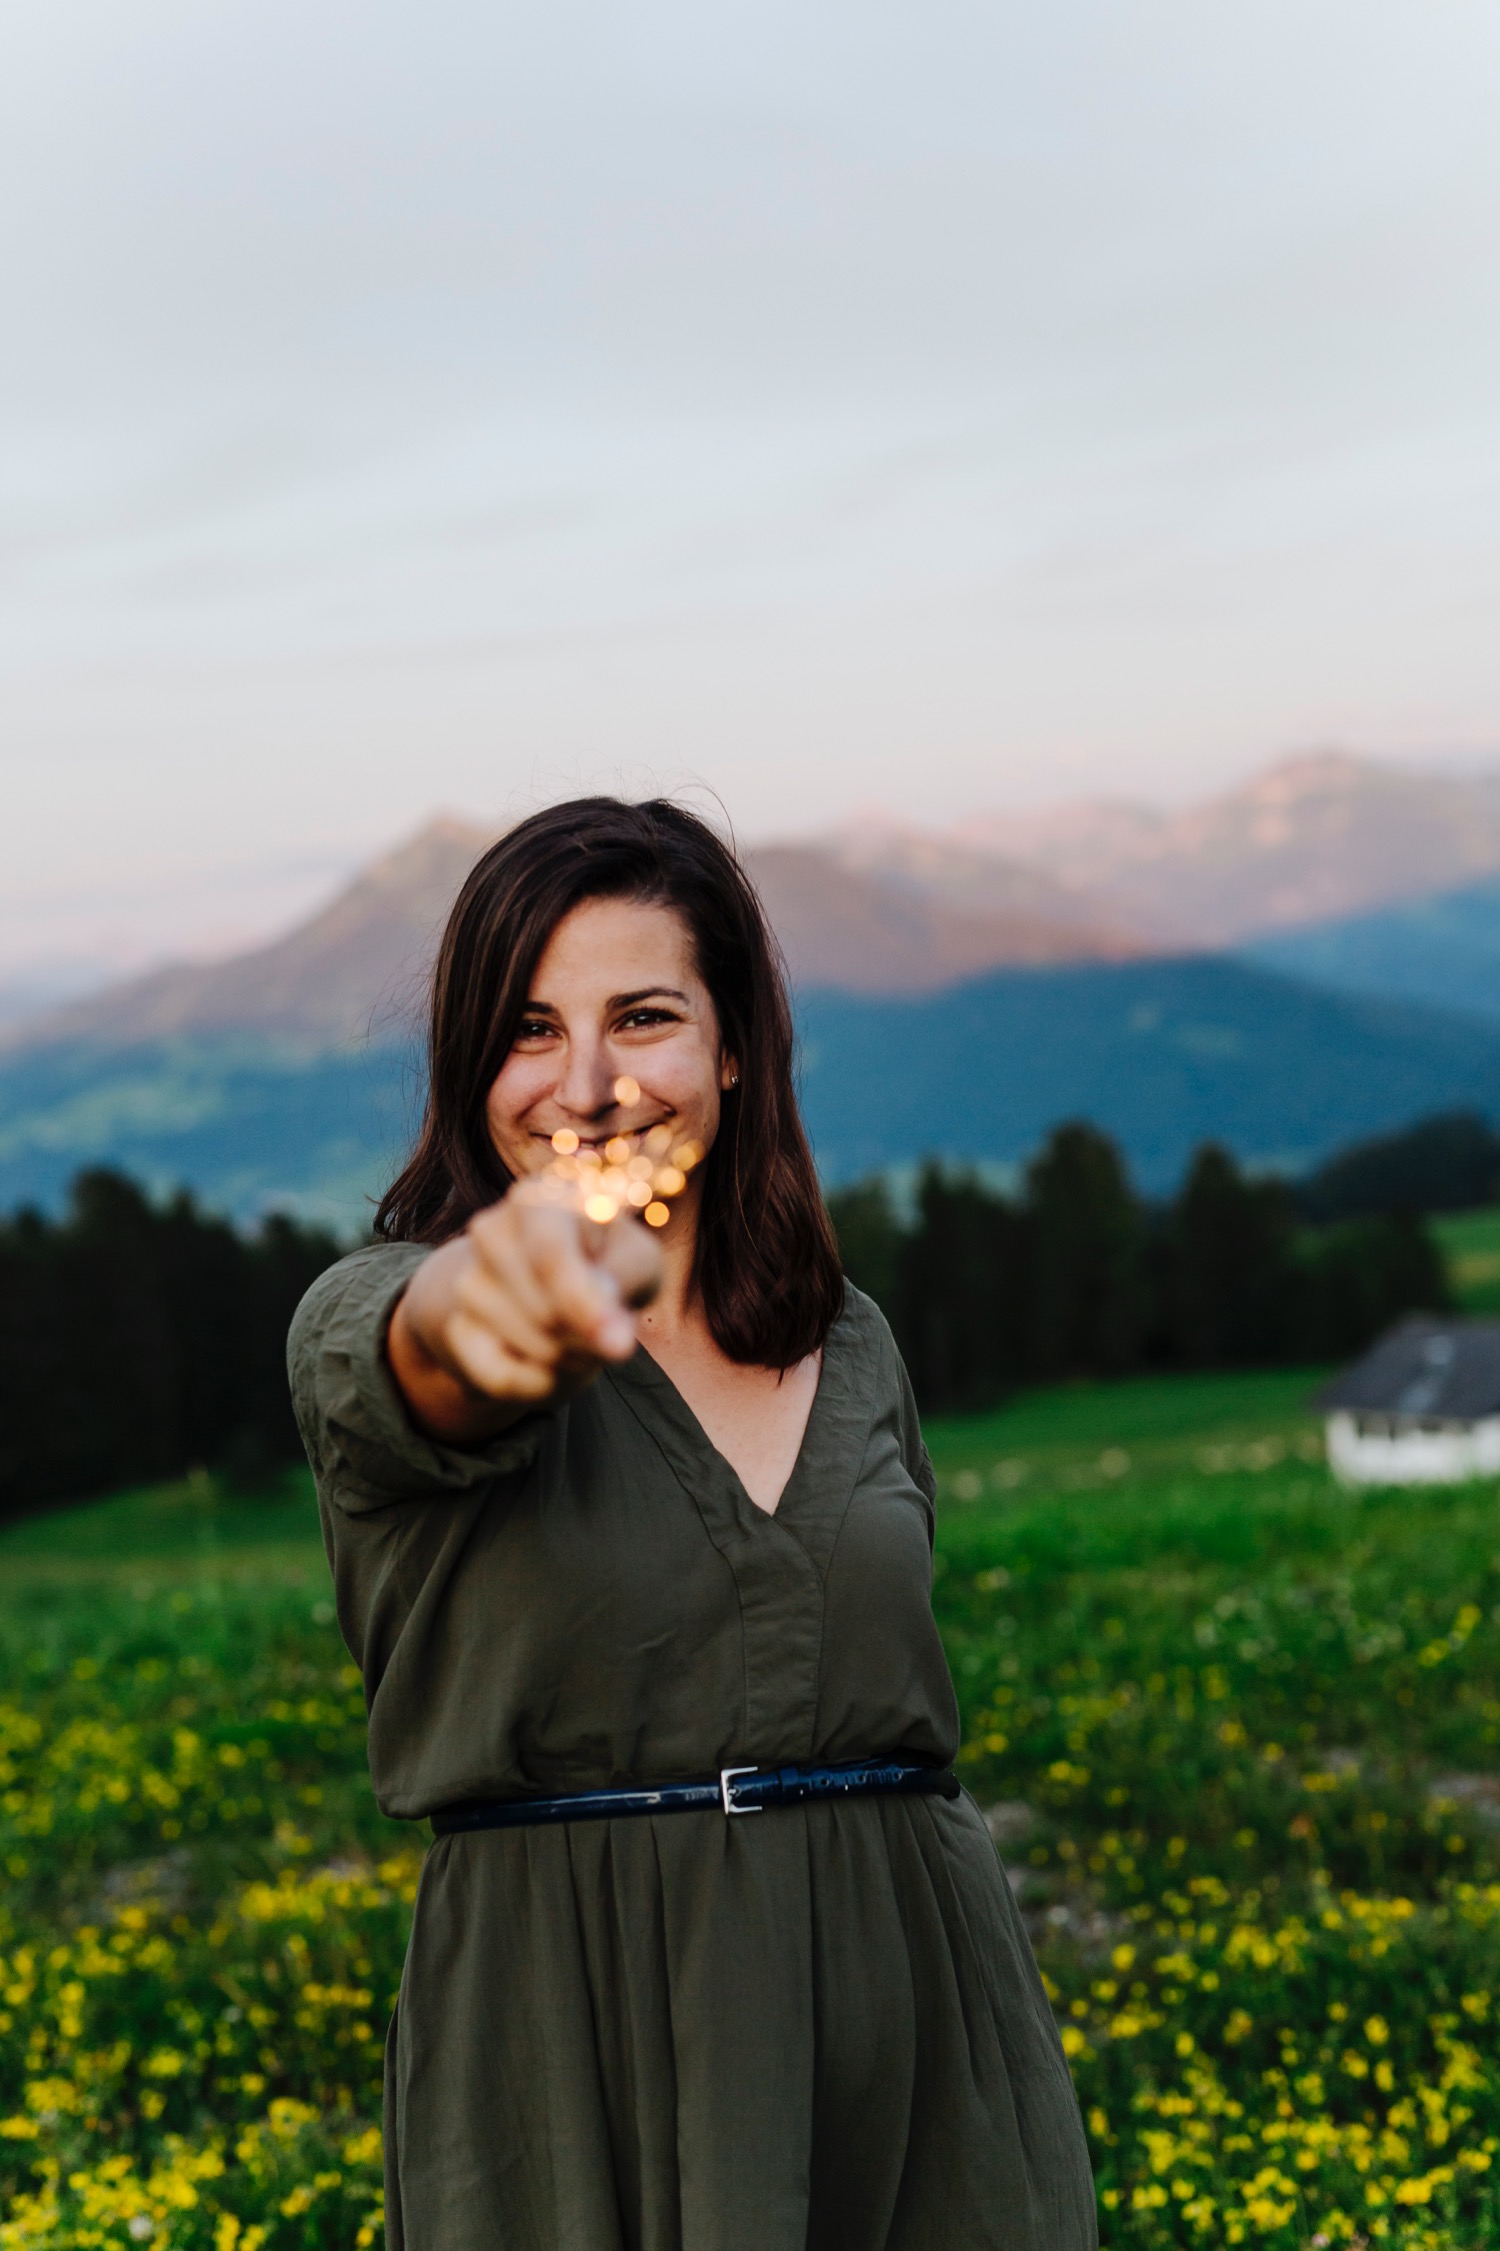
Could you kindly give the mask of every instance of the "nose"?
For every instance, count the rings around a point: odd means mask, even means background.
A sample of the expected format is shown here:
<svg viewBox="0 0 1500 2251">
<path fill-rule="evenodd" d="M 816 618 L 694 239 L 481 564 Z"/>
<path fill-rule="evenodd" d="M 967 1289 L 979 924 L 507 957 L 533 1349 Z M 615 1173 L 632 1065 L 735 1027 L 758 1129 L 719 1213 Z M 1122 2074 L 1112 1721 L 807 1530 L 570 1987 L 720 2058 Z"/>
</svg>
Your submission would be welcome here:
<svg viewBox="0 0 1500 2251">
<path fill-rule="evenodd" d="M 596 1040 L 568 1040 L 562 1071 L 554 1091 L 558 1105 L 579 1120 L 592 1121 L 614 1106 L 613 1085 L 615 1074 L 602 1042 Z"/>
</svg>

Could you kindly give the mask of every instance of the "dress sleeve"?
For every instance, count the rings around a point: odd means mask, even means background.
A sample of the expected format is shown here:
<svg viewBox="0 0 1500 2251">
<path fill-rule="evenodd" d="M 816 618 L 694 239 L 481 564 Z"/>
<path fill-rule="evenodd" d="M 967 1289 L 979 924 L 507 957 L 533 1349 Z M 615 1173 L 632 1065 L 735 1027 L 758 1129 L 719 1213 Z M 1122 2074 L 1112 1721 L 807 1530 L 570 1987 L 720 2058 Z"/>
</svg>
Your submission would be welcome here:
<svg viewBox="0 0 1500 2251">
<path fill-rule="evenodd" d="M 903 1461 L 908 1473 L 931 1507 L 936 1502 L 936 1478 L 922 1432 L 915 1398 L 909 1375 L 893 1340 L 892 1349 L 898 1375 L 900 1440 Z"/>
<path fill-rule="evenodd" d="M 295 1415 L 322 1499 L 347 1512 L 362 1512 L 412 1500 L 463 1496 L 499 1474 L 526 1468 L 538 1451 L 551 1410 L 530 1413 L 486 1447 L 473 1450 L 444 1446 L 417 1431 L 387 1364 L 384 1344 L 391 1313 L 426 1250 L 414 1244 L 376 1245 L 339 1261 L 312 1285 L 295 1313 L 288 1340 L 288 1367 Z"/>
<path fill-rule="evenodd" d="M 904 1469 L 926 1503 L 930 1532 L 935 1522 L 936 1478 L 924 1440 L 912 1383 L 887 1319 L 873 1299 L 846 1283 L 844 1318 L 853 1322 L 866 1341 L 881 1419 L 894 1438 Z"/>
</svg>

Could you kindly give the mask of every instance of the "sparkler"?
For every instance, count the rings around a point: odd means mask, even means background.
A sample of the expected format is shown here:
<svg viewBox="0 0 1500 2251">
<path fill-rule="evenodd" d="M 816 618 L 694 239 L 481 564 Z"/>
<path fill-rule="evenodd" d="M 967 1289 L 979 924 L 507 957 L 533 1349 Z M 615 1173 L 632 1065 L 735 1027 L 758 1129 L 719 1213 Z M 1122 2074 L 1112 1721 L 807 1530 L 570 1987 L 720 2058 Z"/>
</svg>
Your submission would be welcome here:
<svg viewBox="0 0 1500 2251">
<path fill-rule="evenodd" d="M 543 1177 L 556 1184 L 556 1193 L 598 1224 L 610 1224 L 626 1212 L 637 1214 L 652 1228 L 664 1226 L 670 1217 L 669 1200 L 682 1192 L 689 1172 L 703 1159 L 703 1146 L 689 1138 L 678 1139 L 671 1126 L 662 1123 L 641 1135 L 616 1135 L 600 1149 L 582 1147 L 579 1135 L 570 1128 L 560 1128 L 550 1137 L 554 1154 Z M 615 1101 L 625 1109 L 640 1100 L 640 1084 L 627 1075 L 614 1083 Z"/>
</svg>

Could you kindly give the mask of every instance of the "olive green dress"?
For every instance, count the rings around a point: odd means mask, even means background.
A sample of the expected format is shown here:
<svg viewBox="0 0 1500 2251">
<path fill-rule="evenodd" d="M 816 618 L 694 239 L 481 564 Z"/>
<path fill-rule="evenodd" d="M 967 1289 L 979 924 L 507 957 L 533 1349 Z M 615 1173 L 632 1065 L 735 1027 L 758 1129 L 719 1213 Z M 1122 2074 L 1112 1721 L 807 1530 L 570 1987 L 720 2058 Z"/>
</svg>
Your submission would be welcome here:
<svg viewBox="0 0 1500 2251">
<path fill-rule="evenodd" d="M 1097 2242 L 1090 2169 L 1066 2062 L 1010 1890 L 973 1802 L 875 1797 L 731 1817 L 701 1812 L 444 1836 L 428 1852 L 386 2065 L 389 2251 L 1086 2251 Z M 854 1290 L 830 1337 L 801 1454 L 774 1517 L 757 1509 L 669 1380 L 645 1352 L 473 1453 L 428 1442 L 411 1425 L 381 1355 L 388 1316 L 421 1252 L 393 1245 L 362 1251 L 324 1274 L 300 1307 L 290 1340 L 295 1403 L 319 1489 L 343 1632 L 367 1682 L 371 1774 L 383 1810 L 413 1821 L 454 1800 L 715 1776 L 722 1767 L 899 1753 L 946 1764 L 958 1746 L 955 1700 L 929 1603 L 933 1481 L 904 1371 L 880 1312 Z"/>
</svg>

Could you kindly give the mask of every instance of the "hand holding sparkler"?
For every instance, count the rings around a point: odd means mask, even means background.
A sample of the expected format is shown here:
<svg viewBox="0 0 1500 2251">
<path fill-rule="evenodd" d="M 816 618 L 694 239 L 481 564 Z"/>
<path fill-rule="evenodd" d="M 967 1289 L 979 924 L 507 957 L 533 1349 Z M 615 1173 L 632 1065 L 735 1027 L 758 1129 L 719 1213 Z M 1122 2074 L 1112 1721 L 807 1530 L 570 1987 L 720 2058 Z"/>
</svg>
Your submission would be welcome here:
<svg viewBox="0 0 1500 2251">
<path fill-rule="evenodd" d="M 671 1204 L 704 1154 L 700 1145 L 663 1122 L 641 1134 L 615 1134 L 600 1147 L 586 1146 L 571 1128 L 553 1133 L 551 1158 L 541 1170 L 518 1181 L 501 1201 L 475 1216 L 461 1237 L 434 1253 L 418 1269 L 392 1320 L 389 1342 L 392 1369 L 419 1417 L 435 1434 L 452 1437 L 501 1426 L 525 1407 L 585 1382 L 604 1361 L 628 1358 L 637 1344 L 632 1310 L 649 1303 L 661 1283 L 661 1253 L 651 1234 L 669 1221 Z M 621 1077 L 614 1089 L 617 1104 L 629 1110 L 641 1097 L 637 1082 Z"/>
</svg>

